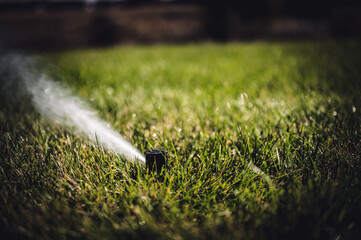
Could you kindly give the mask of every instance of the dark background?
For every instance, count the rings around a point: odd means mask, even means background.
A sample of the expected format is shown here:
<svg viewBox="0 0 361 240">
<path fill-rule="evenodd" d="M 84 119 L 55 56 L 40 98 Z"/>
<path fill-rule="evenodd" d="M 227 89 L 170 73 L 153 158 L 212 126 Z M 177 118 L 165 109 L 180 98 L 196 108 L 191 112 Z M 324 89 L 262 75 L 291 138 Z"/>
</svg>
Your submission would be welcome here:
<svg viewBox="0 0 361 240">
<path fill-rule="evenodd" d="M 230 41 L 273 40 L 291 40 L 349 38 L 361 38 L 361 4 L 355 0 L 338 1 L 292 0 L 213 1 L 189 0 L 167 1 L 153 1 L 135 0 L 121 1 L 41 0 L 37 1 L 25 0 L 0 0 L 0 45 L 2 49 L 42 50 L 72 49 L 77 48 L 107 46 L 125 43 L 127 44 L 170 43 L 209 41 L 225 42 Z"/>
</svg>

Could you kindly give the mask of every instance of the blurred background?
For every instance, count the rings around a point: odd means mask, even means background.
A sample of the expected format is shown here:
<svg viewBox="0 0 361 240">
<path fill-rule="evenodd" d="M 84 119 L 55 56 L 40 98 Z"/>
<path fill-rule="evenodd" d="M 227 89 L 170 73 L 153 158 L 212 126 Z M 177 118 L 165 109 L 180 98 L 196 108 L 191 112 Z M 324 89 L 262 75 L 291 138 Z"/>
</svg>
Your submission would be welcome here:
<svg viewBox="0 0 361 240">
<path fill-rule="evenodd" d="M 120 44 L 182 43 L 187 42 L 212 41 L 222 42 L 229 41 L 277 40 L 296 40 L 361 37 L 361 4 L 359 0 L 328 1 L 324 0 L 263 0 L 241 1 L 223 0 L 225 1 L 177 0 L 38 0 L 0 0 L 0 48 L 10 50 L 18 49 L 31 51 L 54 50 L 109 46 Z"/>
</svg>

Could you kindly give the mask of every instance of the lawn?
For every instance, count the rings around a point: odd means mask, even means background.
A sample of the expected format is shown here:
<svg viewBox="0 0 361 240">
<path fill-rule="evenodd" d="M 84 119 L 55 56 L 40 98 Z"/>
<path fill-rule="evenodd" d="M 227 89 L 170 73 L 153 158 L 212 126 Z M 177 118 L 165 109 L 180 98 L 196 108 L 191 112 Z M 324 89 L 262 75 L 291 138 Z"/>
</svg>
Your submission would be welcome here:
<svg viewBox="0 0 361 240">
<path fill-rule="evenodd" d="M 76 130 L 42 117 L 32 105 L 31 99 L 2 96 L 0 104 L 0 235 L 10 238 L 51 239 L 291 239 L 361 239 L 361 62 L 359 41 L 345 41 L 309 42 L 262 42 L 248 43 L 130 46 L 43 54 L 37 71 L 43 71 L 82 98 L 106 121 L 142 152 L 148 149 L 165 149 L 170 153 L 163 174 L 150 173 L 137 163 L 133 163 L 91 142 Z M 6 83 L 10 69 L 1 72 L 2 84 Z"/>
</svg>

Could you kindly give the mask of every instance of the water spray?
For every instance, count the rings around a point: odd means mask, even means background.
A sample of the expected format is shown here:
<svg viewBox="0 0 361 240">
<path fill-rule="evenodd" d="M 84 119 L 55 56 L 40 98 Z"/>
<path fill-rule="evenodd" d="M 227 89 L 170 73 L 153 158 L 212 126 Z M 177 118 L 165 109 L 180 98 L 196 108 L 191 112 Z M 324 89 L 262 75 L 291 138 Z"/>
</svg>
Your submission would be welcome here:
<svg viewBox="0 0 361 240">
<path fill-rule="evenodd" d="M 71 127 L 84 134 L 92 141 L 99 144 L 106 149 L 111 150 L 120 155 L 132 161 L 137 161 L 142 164 L 146 163 L 145 158 L 136 148 L 123 138 L 120 134 L 115 131 L 104 121 L 97 117 L 95 112 L 88 107 L 86 103 L 79 98 L 73 95 L 70 90 L 63 87 L 59 83 L 55 82 L 46 74 L 38 71 L 36 67 L 39 59 L 35 57 L 29 57 L 15 54 L 11 54 L 0 60 L 0 68 L 1 90 L 7 86 L 19 86 L 23 89 L 17 89 L 16 92 L 26 92 L 31 98 L 38 112 L 44 117 L 67 127 Z"/>
</svg>

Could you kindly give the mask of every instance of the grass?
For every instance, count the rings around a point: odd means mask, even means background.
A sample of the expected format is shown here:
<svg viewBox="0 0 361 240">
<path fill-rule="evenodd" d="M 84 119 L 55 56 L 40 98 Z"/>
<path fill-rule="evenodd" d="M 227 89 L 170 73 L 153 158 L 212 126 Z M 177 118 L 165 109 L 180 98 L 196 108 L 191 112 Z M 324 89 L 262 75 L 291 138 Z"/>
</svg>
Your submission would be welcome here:
<svg viewBox="0 0 361 240">
<path fill-rule="evenodd" d="M 361 61 L 358 53 L 360 46 L 357 41 L 325 41 L 290 43 L 253 43 L 135 46 L 46 54 L 45 58 L 50 62 L 43 70 L 72 89 L 98 111 L 99 115 L 142 151 L 151 148 L 164 148 L 170 153 L 165 171 L 160 175 L 149 173 L 141 167 L 103 149 L 70 129 L 41 118 L 27 101 L 11 105 L 8 98 L 2 101 L 0 115 L 0 233 L 8 238 L 67 239 L 260 239 L 298 238 L 327 239 L 359 239 L 361 235 L 361 166 L 360 109 Z"/>
</svg>

